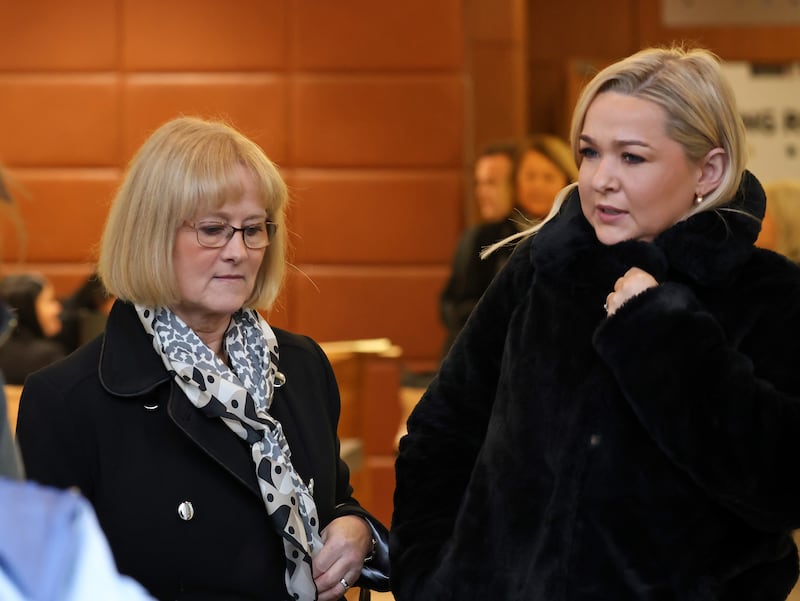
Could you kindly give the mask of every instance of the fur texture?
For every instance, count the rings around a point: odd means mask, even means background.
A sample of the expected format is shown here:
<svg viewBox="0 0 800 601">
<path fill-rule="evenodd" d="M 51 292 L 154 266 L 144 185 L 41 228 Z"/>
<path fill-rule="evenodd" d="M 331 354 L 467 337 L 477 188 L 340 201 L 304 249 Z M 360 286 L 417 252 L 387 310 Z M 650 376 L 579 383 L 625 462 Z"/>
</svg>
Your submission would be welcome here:
<svg viewBox="0 0 800 601">
<path fill-rule="evenodd" d="M 599 243 L 581 212 L 576 190 L 553 220 L 538 235 L 521 244 L 475 310 L 433 383 L 411 416 L 396 465 L 397 483 L 390 549 L 394 592 L 399 601 L 494 599 L 511 600 L 784 600 L 797 576 L 799 560 L 789 532 L 800 525 L 800 479 L 794 470 L 800 449 L 800 269 L 782 257 L 753 247 L 766 204 L 760 184 L 747 173 L 740 192 L 728 207 L 679 222 L 651 243 L 629 241 L 607 247 Z M 662 284 L 632 299 L 608 319 L 602 306 L 616 279 L 634 265 L 651 273 Z"/>
</svg>

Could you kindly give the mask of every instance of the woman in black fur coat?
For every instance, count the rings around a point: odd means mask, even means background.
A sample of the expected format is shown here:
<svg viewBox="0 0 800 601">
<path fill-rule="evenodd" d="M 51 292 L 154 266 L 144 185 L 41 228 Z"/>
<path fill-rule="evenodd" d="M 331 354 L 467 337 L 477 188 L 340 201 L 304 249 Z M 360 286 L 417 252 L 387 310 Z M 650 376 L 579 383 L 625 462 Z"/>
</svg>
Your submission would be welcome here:
<svg viewBox="0 0 800 601">
<path fill-rule="evenodd" d="M 746 137 L 730 86 L 721 77 L 717 58 L 703 50 L 649 49 L 600 71 L 583 92 L 574 114 L 571 139 L 580 171 L 579 184 L 565 188 L 545 224 L 531 229 L 479 303 L 439 373 L 411 417 L 396 465 L 397 483 L 390 549 L 394 593 L 398 600 L 772 600 L 785 599 L 798 575 L 798 556 L 790 531 L 800 526 L 800 370 L 800 269 L 780 255 L 753 247 L 767 203 L 758 180 L 745 170 Z"/>
</svg>

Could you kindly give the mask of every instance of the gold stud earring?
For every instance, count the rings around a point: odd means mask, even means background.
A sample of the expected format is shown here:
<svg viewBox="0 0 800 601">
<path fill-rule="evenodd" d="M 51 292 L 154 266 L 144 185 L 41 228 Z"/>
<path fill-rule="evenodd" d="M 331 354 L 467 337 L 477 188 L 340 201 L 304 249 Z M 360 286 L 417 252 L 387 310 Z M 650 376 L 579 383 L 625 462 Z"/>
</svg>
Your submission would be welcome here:
<svg viewBox="0 0 800 601">
<path fill-rule="evenodd" d="M 698 204 L 698 205 L 702 203 L 704 198 L 702 194 L 698 193 L 696 194 L 695 203 Z"/>
</svg>

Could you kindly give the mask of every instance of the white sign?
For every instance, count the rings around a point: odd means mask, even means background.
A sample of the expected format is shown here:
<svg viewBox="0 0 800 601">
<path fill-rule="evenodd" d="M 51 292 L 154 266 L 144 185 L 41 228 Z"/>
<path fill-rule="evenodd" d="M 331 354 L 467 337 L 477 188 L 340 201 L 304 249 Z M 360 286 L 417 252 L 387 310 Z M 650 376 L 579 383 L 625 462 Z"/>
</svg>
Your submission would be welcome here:
<svg viewBox="0 0 800 601">
<path fill-rule="evenodd" d="M 759 69 L 748 63 L 740 62 L 728 62 L 723 65 L 723 72 L 734 88 L 739 108 L 747 129 L 750 158 L 748 167 L 763 183 L 780 179 L 800 179 L 800 65 L 792 64 L 781 68 Z"/>
</svg>

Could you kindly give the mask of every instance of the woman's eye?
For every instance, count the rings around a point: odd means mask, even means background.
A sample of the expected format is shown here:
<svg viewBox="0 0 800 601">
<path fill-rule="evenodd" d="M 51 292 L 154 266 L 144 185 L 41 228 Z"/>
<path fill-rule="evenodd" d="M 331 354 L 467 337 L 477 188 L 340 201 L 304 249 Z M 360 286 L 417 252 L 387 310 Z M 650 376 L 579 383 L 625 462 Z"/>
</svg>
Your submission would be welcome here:
<svg viewBox="0 0 800 601">
<path fill-rule="evenodd" d="M 225 229 L 225 225 L 202 225 L 198 227 L 202 233 L 208 236 L 217 236 L 222 234 Z"/>
<path fill-rule="evenodd" d="M 644 158 L 640 156 L 634 154 L 628 153 L 623 153 L 622 157 L 624 162 L 635 164 L 644 162 Z"/>
<path fill-rule="evenodd" d="M 246 236 L 255 236 L 259 235 L 263 233 L 265 229 L 265 224 L 257 224 L 253 225 L 245 226 L 244 231 Z"/>
<path fill-rule="evenodd" d="M 587 158 L 593 158 L 597 156 L 597 153 L 593 148 L 589 147 L 583 147 L 579 149 L 579 153 L 582 157 Z"/>
</svg>

